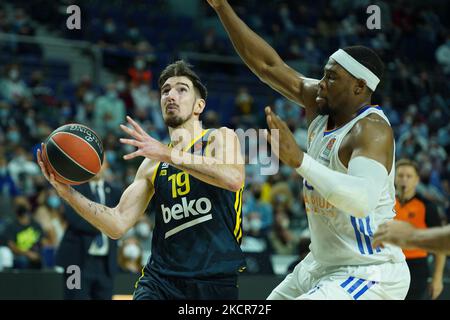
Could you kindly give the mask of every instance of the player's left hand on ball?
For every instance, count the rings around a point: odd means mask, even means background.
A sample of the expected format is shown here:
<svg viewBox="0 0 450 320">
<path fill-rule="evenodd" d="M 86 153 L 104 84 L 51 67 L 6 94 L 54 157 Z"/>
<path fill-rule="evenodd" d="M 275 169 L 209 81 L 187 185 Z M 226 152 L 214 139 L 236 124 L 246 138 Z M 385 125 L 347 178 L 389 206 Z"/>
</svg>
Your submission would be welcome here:
<svg viewBox="0 0 450 320">
<path fill-rule="evenodd" d="M 119 138 L 121 143 L 131 145 L 137 148 L 137 150 L 131 153 L 124 155 L 124 160 L 129 160 L 139 156 L 143 156 L 152 159 L 160 161 L 164 161 L 165 157 L 167 154 L 168 147 L 158 141 L 145 132 L 140 125 L 131 118 L 132 117 L 127 116 L 127 120 L 131 127 L 126 126 L 121 124 L 120 127 L 123 131 L 134 139 Z"/>
<path fill-rule="evenodd" d="M 270 107 L 266 107 L 265 110 L 266 115 L 266 119 L 268 126 L 271 131 L 265 131 L 266 138 L 272 146 L 272 150 L 281 161 L 287 165 L 293 168 L 299 167 L 303 158 L 303 152 L 300 148 L 295 140 L 294 136 L 288 127 L 286 123 L 282 120 L 272 111 Z"/>
</svg>

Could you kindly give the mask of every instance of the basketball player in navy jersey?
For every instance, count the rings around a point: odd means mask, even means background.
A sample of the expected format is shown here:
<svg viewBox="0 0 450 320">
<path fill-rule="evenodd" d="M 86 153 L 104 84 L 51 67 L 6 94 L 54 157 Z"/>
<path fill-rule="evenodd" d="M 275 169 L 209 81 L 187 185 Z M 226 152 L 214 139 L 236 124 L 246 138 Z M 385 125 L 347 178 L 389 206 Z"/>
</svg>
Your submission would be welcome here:
<svg viewBox="0 0 450 320">
<path fill-rule="evenodd" d="M 236 50 L 247 65 L 260 79 L 289 99 L 304 107 L 309 126 L 308 130 L 307 153 L 302 151 L 285 123 L 266 107 L 266 118 L 270 129 L 278 129 L 279 139 L 268 139 L 272 144 L 272 148 L 282 161 L 296 170 L 304 179 L 304 197 L 311 237 L 311 252 L 269 295 L 268 299 L 348 299 L 359 300 L 382 299 L 404 299 L 409 288 L 410 278 L 404 256 L 397 246 L 373 247 L 373 234 L 382 222 L 392 220 L 395 215 L 393 210 L 395 202 L 394 175 L 395 151 L 393 131 L 380 106 L 371 105 L 371 98 L 379 83 L 383 72 L 383 64 L 375 52 L 363 46 L 356 46 L 340 49 L 331 55 L 324 68 L 323 78 L 319 80 L 305 77 L 289 67 L 271 47 L 239 18 L 226 0 L 207 0 L 218 15 Z"/>
<path fill-rule="evenodd" d="M 120 126 L 130 137 L 120 142 L 138 147 L 136 151 L 125 156 L 127 160 L 139 156 L 145 157 L 137 172 L 134 182 L 125 190 L 118 205 L 112 208 L 90 201 L 72 188 L 56 181 L 53 174 L 45 167 L 38 150 L 38 161 L 45 176 L 56 189 L 61 197 L 89 222 L 111 238 L 117 239 L 124 235 L 143 215 L 150 202 L 156 215 L 152 244 L 152 255 L 135 286 L 134 299 L 164 300 L 169 299 L 238 299 L 237 275 L 246 268 L 240 246 L 242 231 L 241 209 L 245 172 L 238 139 L 233 131 L 225 127 L 215 130 L 202 128 L 199 118 L 206 105 L 207 90 L 186 62 L 178 61 L 166 67 L 159 79 L 162 115 L 168 127 L 172 142 L 168 146 L 152 138 L 134 121 L 128 117 L 129 126 Z"/>
</svg>

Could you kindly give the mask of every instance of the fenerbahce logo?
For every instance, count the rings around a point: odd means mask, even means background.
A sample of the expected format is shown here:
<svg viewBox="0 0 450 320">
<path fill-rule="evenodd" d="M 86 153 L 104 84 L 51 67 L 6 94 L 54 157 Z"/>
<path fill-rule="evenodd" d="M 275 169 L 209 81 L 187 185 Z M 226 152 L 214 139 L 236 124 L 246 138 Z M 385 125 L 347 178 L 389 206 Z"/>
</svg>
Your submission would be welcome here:
<svg viewBox="0 0 450 320">
<path fill-rule="evenodd" d="M 185 196 L 181 198 L 181 203 L 176 204 L 171 207 L 166 207 L 163 205 L 161 205 L 161 210 L 164 222 L 167 224 L 172 220 L 181 220 L 189 218 L 189 216 L 199 216 L 198 218 L 191 220 L 176 227 L 170 230 L 165 234 L 165 239 L 183 230 L 212 219 L 212 214 L 208 214 L 211 210 L 212 206 L 211 202 L 208 198 L 204 197 L 197 199 L 189 201 L 189 203 Z"/>
</svg>

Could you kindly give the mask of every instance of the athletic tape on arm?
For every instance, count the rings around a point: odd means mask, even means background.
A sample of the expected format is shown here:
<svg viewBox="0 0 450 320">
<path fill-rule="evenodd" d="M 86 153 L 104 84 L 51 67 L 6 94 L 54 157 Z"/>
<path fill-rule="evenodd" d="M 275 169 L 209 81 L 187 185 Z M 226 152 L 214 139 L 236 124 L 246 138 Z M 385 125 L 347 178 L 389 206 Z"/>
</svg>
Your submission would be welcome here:
<svg viewBox="0 0 450 320">
<path fill-rule="evenodd" d="M 377 205 L 383 189 L 387 181 L 388 173 L 385 167 L 375 160 L 360 156 L 351 159 L 348 166 L 348 173 L 346 174 L 332 170 L 316 161 L 305 153 L 302 165 L 295 170 L 302 176 L 331 204 L 337 208 L 353 216 L 360 218 L 367 216 Z"/>
</svg>

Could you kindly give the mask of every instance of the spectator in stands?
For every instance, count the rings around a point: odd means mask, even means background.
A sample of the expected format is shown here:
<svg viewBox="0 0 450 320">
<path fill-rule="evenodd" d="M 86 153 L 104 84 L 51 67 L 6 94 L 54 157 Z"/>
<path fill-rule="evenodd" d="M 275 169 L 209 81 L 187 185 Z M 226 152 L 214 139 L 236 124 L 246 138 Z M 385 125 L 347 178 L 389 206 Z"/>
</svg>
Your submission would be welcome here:
<svg viewBox="0 0 450 320">
<path fill-rule="evenodd" d="M 420 194 L 429 201 L 433 202 L 439 206 L 444 205 L 446 201 L 440 189 L 431 183 L 433 174 L 435 170 L 428 154 L 422 153 L 416 157 L 416 161 L 421 164 L 419 168 L 420 181 L 416 188 L 418 193 Z"/>
<path fill-rule="evenodd" d="M 446 41 L 437 48 L 435 54 L 436 59 L 441 66 L 443 67 L 443 71 L 447 74 L 450 74 L 450 34 L 448 35 L 447 36 Z"/>
<path fill-rule="evenodd" d="M 244 129 L 248 127 L 255 127 L 256 121 L 254 114 L 254 99 L 249 92 L 247 87 L 241 86 L 238 90 L 237 94 L 235 98 L 236 113 L 233 122 L 236 127 L 244 127 Z"/>
<path fill-rule="evenodd" d="M 260 219 L 261 223 L 259 228 L 261 233 L 265 234 L 271 230 L 273 222 L 273 217 L 272 206 L 267 202 L 263 201 L 262 196 L 262 183 L 254 182 L 251 187 L 251 196 L 247 199 L 246 199 L 244 215 L 246 211 L 247 212 L 252 212 L 257 213 Z"/>
<path fill-rule="evenodd" d="M 214 54 L 222 54 L 224 53 L 224 49 L 219 39 L 218 38 L 215 28 L 209 28 L 204 34 L 203 40 L 200 47 L 200 51 L 205 53 Z"/>
<path fill-rule="evenodd" d="M 125 38 L 122 44 L 124 48 L 129 50 L 131 51 L 135 51 L 137 47 L 138 44 L 144 39 L 138 27 L 135 23 L 136 22 L 130 22 L 129 24 L 128 22 L 127 34 L 126 32 Z"/>
<path fill-rule="evenodd" d="M 8 17 L 4 8 L 0 7 L 0 32 L 5 33 L 9 32 L 11 27 L 10 24 Z"/>
<path fill-rule="evenodd" d="M 83 75 L 75 90 L 75 95 L 78 101 L 80 102 L 85 101 L 86 103 L 86 100 L 92 101 L 96 95 L 96 94 L 92 81 L 91 77 L 88 75 Z"/>
<path fill-rule="evenodd" d="M 319 65 L 323 62 L 324 56 L 323 56 L 321 51 L 320 50 L 316 45 L 315 41 L 312 37 L 308 37 L 304 45 L 304 50 L 302 50 L 303 61 L 311 68 L 312 68 L 312 71 L 317 72 L 318 70 L 319 69 L 315 69 L 317 65 Z"/>
<path fill-rule="evenodd" d="M 0 79 L 0 97 L 3 97 L 8 102 L 13 103 L 17 103 L 21 98 L 28 97 L 32 94 L 31 93 L 25 82 L 21 79 L 20 68 L 19 64 L 10 64 L 6 69 L 6 76 Z"/>
<path fill-rule="evenodd" d="M 109 83 L 107 86 L 107 90 L 105 94 L 97 98 L 95 104 L 94 115 L 93 113 L 95 127 L 97 132 L 102 136 L 106 135 L 107 132 L 119 132 L 120 130 L 119 126 L 125 118 L 125 106 L 122 100 L 118 96 L 116 85 L 113 83 Z"/>
<path fill-rule="evenodd" d="M 142 84 L 148 85 L 148 86 L 152 84 L 153 74 L 149 67 L 148 67 L 146 58 L 143 56 L 137 56 L 132 67 L 128 69 L 128 75 L 130 76 L 131 80 L 132 86 L 138 86 Z"/>
<path fill-rule="evenodd" d="M 298 121 L 301 117 L 302 110 L 301 112 L 301 110 L 296 104 L 289 100 L 283 97 L 280 97 L 276 99 L 274 104 L 275 110 L 279 116 L 281 118 L 285 120 L 293 119 L 294 121 Z"/>
<path fill-rule="evenodd" d="M 116 87 L 118 94 L 119 98 L 124 102 L 127 114 L 134 117 L 135 113 L 135 105 L 130 90 L 130 84 L 125 75 L 119 75 L 116 83 Z"/>
<path fill-rule="evenodd" d="M 117 32 L 117 27 L 115 21 L 111 18 L 107 18 L 104 23 L 102 35 L 100 41 L 100 45 L 105 46 L 113 46 L 117 44 L 119 39 L 119 36 Z"/>
<path fill-rule="evenodd" d="M 205 127 L 210 128 L 219 128 L 221 123 L 219 113 L 213 110 L 209 110 L 204 113 L 203 119 L 203 123 Z"/>
<path fill-rule="evenodd" d="M 297 249 L 300 239 L 289 229 L 290 223 L 290 219 L 288 215 L 284 210 L 282 206 L 281 206 L 276 209 L 275 214 L 275 220 L 274 227 L 270 233 L 268 237 L 271 244 L 272 253 L 276 254 L 287 255 L 292 255 L 297 253 Z"/>
<path fill-rule="evenodd" d="M 41 175 L 39 166 L 33 161 L 33 157 L 31 153 L 26 151 L 22 146 L 16 146 L 14 150 L 14 154 L 12 159 L 8 165 L 8 170 L 11 176 L 15 183 L 23 193 L 24 195 L 31 196 L 35 191 L 35 187 L 34 182 L 37 177 Z M 14 131 L 9 131 L 10 134 L 14 133 Z M 20 142 L 20 135 L 18 140 Z M 14 137 L 14 142 L 16 139 Z"/>
<path fill-rule="evenodd" d="M 45 84 L 45 78 L 43 72 L 40 70 L 36 70 L 32 72 L 29 83 L 29 88 L 34 98 L 49 99 L 55 99 L 53 98 L 54 94 L 53 91 L 50 87 Z M 44 99 L 43 102 L 45 101 Z"/>
<path fill-rule="evenodd" d="M 35 222 L 32 216 L 31 206 L 26 197 L 16 198 L 15 204 L 16 220 L 6 227 L 6 237 L 8 246 L 14 254 L 14 268 L 21 269 L 41 269 L 41 256 L 40 251 L 42 247 L 42 242 L 44 235 L 44 233 L 40 225 Z"/>
<path fill-rule="evenodd" d="M 132 273 L 137 274 L 141 273 L 142 265 L 141 260 L 142 262 L 142 251 L 141 247 L 137 238 L 133 237 L 128 238 L 123 240 L 122 244 L 119 248 L 118 259 L 118 264 L 121 272 L 126 273 Z"/>
<path fill-rule="evenodd" d="M 141 121 L 149 118 L 152 108 L 156 109 L 155 108 L 155 100 L 150 94 L 151 91 L 148 84 L 142 83 L 140 85 L 136 85 L 132 87 L 131 91 L 131 95 L 133 103 L 135 107 L 135 114 L 137 118 Z M 159 109 L 159 113 L 161 113 Z M 159 107 L 159 100 L 158 105 Z"/>
<path fill-rule="evenodd" d="M 149 216 L 144 215 L 136 225 L 133 229 L 134 229 L 135 236 L 139 243 L 139 246 L 142 250 L 141 258 L 140 263 L 142 266 L 146 264 L 148 260 L 151 255 L 151 249 L 152 245 L 151 244 L 153 233 L 153 224 L 148 217 Z"/>
<path fill-rule="evenodd" d="M 18 35 L 23 36 L 33 37 L 35 34 L 35 29 L 34 24 L 31 20 L 25 13 L 22 9 L 17 9 L 15 18 L 13 24 L 13 29 Z M 17 42 L 16 46 L 15 53 L 39 56 L 43 55 L 42 54 L 42 50 L 40 46 L 35 43 L 21 42 Z"/>
<path fill-rule="evenodd" d="M 427 142 L 422 136 L 414 134 L 414 131 L 408 131 L 403 134 L 397 141 L 397 147 L 396 151 L 397 157 L 401 158 L 405 157 L 412 158 L 420 152 L 427 149 Z"/>
<path fill-rule="evenodd" d="M 82 123 L 89 127 L 95 127 L 94 117 L 95 103 L 96 95 L 91 91 L 87 91 L 82 95 L 82 99 L 76 107 L 76 111 L 75 118 L 77 122 Z"/>
<path fill-rule="evenodd" d="M 10 215 L 10 212 L 13 213 L 11 200 L 19 194 L 19 190 L 16 185 L 10 173 L 7 165 L 7 161 L 3 153 L 0 151 L 0 217 L 5 219 L 12 218 Z"/>
<path fill-rule="evenodd" d="M 293 192 L 289 183 L 289 177 L 292 171 L 288 167 L 284 165 L 280 165 L 280 174 L 279 172 L 280 179 L 272 185 L 271 192 L 271 203 L 274 208 L 278 207 L 282 207 L 286 211 L 290 212 L 292 206 L 294 201 L 294 197 Z"/>
<path fill-rule="evenodd" d="M 259 212 L 248 212 L 243 218 L 243 224 L 244 234 L 242 239 L 241 248 L 243 252 L 261 253 L 270 251 L 269 242 L 266 235 L 261 232 L 262 221 L 261 216 Z"/>
<path fill-rule="evenodd" d="M 37 206 L 35 214 L 35 219 L 43 229 L 47 236 L 47 241 L 43 244 L 54 249 L 58 248 L 64 234 L 66 227 L 66 223 L 64 220 L 62 212 L 62 204 L 61 200 L 53 189 L 43 189 L 39 194 L 37 198 Z"/>
<path fill-rule="evenodd" d="M 9 248 L 10 247 L 3 246 L 1 243 L 1 238 L 0 240 L 0 272 L 4 270 L 12 269 L 13 267 L 14 256 L 12 252 Z M 0 233 L 0 238 L 1 236 L 1 231 Z"/>
</svg>

